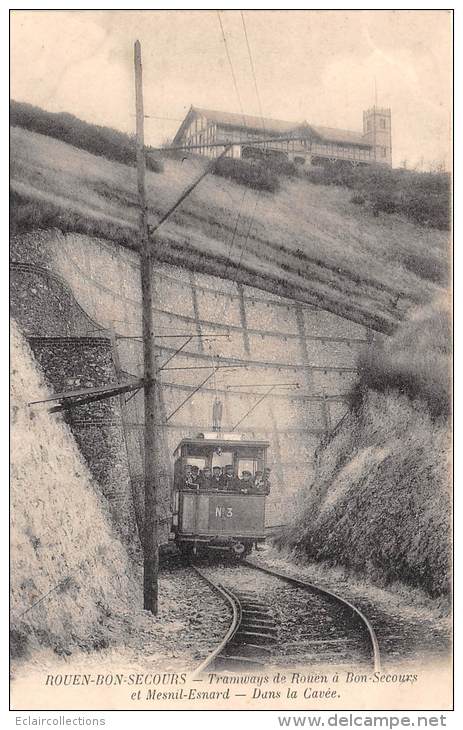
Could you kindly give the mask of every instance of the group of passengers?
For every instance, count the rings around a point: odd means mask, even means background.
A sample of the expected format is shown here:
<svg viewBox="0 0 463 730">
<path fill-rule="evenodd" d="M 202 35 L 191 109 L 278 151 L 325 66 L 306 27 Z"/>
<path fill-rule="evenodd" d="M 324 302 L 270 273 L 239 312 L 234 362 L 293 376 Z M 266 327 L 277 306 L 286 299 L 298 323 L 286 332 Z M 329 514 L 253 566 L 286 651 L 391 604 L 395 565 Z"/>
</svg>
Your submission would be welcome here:
<svg viewBox="0 0 463 730">
<path fill-rule="evenodd" d="M 200 491 L 220 491 L 240 493 L 269 494 L 270 490 L 270 477 L 271 469 L 267 467 L 263 470 L 256 471 L 254 477 L 250 471 L 246 470 L 242 472 L 241 478 L 235 477 L 233 465 L 226 465 L 223 470 L 221 466 L 215 466 L 211 469 L 207 466 L 201 471 L 197 465 L 191 465 L 187 464 L 185 470 L 185 487 L 188 489 L 194 489 Z"/>
</svg>

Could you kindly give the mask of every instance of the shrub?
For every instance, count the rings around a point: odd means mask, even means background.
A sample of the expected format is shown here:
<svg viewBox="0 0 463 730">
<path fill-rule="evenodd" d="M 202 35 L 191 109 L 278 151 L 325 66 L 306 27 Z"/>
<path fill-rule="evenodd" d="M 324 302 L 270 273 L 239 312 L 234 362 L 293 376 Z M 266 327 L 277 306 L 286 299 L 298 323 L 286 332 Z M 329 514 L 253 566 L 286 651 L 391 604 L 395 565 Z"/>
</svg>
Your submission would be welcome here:
<svg viewBox="0 0 463 730">
<path fill-rule="evenodd" d="M 447 285 L 449 277 L 449 270 L 448 261 L 443 258 L 438 258 L 427 253 L 426 255 L 416 252 L 403 253 L 400 257 L 400 260 L 406 268 L 414 273 L 421 278 L 440 284 Z"/>
<path fill-rule="evenodd" d="M 68 113 L 51 113 L 29 104 L 10 101 L 10 124 L 41 134 L 55 138 L 96 155 L 132 166 L 136 165 L 136 149 L 134 137 L 108 127 L 99 126 L 87 123 Z M 161 161 L 147 154 L 146 164 L 148 169 L 154 172 L 162 172 L 163 166 Z"/>
<path fill-rule="evenodd" d="M 300 168 L 293 162 L 283 157 L 276 157 L 265 160 L 263 163 L 268 169 L 275 173 L 275 174 L 292 178 L 299 176 L 299 172 Z"/>
<path fill-rule="evenodd" d="M 450 200 L 451 192 L 450 177 L 448 173 L 422 173 L 376 165 L 359 166 L 355 168 L 349 163 L 339 162 L 316 167 L 309 167 L 305 172 L 307 179 L 314 184 L 333 185 L 346 187 L 355 191 L 351 202 L 361 205 L 361 199 L 370 204 L 373 214 L 386 213 L 400 213 L 419 224 L 446 230 L 450 230 Z"/>
<path fill-rule="evenodd" d="M 277 172 L 266 162 L 247 161 L 247 160 L 222 157 L 217 163 L 214 169 L 214 174 L 226 178 L 230 179 L 239 184 L 247 186 L 254 189 L 274 193 L 279 189 L 280 185 Z"/>
<path fill-rule="evenodd" d="M 61 208 L 51 202 L 42 200 L 36 200 L 20 194 L 15 191 L 10 191 L 10 233 L 13 235 L 39 229 L 47 229 L 56 228 L 64 232 L 74 232 L 94 236 L 99 236 L 114 241 L 134 249 L 137 245 L 137 236 L 136 232 L 106 220 L 100 219 L 93 219 L 77 211 Z"/>
</svg>

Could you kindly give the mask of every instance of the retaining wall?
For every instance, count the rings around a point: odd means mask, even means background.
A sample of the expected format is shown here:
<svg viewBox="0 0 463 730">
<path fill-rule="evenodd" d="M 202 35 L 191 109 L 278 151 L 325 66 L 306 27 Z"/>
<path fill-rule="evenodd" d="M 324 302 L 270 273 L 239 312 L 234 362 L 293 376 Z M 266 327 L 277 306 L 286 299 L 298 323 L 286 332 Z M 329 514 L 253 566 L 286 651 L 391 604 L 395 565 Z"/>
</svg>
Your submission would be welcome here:
<svg viewBox="0 0 463 730">
<path fill-rule="evenodd" d="M 208 369 L 182 369 L 192 367 L 207 368 L 218 355 L 221 365 L 239 365 L 237 369 L 221 370 L 168 421 L 164 439 L 166 466 L 177 443 L 183 438 L 210 428 L 213 399 L 219 396 L 223 402 L 223 427 L 229 430 L 264 392 L 256 384 L 279 382 L 299 383 L 299 389 L 277 389 L 238 428 L 249 437 L 267 439 L 271 442 L 270 461 L 273 469 L 272 492 L 269 502 L 268 523 L 286 522 L 290 511 L 299 508 L 294 499 L 295 487 L 300 483 L 311 484 L 314 471 L 314 453 L 322 437 L 336 425 L 346 411 L 345 395 L 356 376 L 355 364 L 358 350 L 371 339 L 366 328 L 320 309 L 269 294 L 234 282 L 163 265 L 155 271 L 155 318 L 159 344 L 158 359 L 163 364 L 186 340 L 181 338 L 167 338 L 166 334 L 225 334 L 229 337 L 212 340 L 193 338 L 163 371 L 161 410 L 166 418 L 208 374 Z M 12 244 L 12 258 L 19 262 L 33 264 L 36 270 L 46 269 L 66 281 L 76 301 L 76 307 L 85 311 L 89 323 L 78 322 L 81 335 L 98 325 L 112 336 L 116 371 L 120 377 L 142 374 L 141 305 L 138 257 L 134 252 L 104 241 L 77 234 L 40 231 L 15 238 Z M 143 398 L 139 393 L 123 407 L 130 472 L 134 484 L 141 479 L 143 454 Z M 43 326 L 24 305 L 31 328 Z M 49 328 L 59 327 L 59 316 L 49 316 Z"/>
</svg>

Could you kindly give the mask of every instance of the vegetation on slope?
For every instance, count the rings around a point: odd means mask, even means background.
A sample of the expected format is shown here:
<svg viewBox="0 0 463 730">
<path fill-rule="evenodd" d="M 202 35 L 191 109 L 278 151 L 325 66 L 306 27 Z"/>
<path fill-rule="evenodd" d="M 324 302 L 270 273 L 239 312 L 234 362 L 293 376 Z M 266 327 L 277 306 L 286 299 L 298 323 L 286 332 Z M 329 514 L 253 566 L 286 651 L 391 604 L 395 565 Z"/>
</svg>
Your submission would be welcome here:
<svg viewBox="0 0 463 730">
<path fill-rule="evenodd" d="M 446 230 L 450 229 L 450 203 L 451 187 L 449 174 L 433 172 L 427 173 L 405 170 L 393 170 L 381 165 L 354 168 L 342 163 L 318 168 L 310 168 L 306 172 L 308 179 L 315 184 L 334 185 L 346 187 L 354 191 L 352 201 L 358 204 L 369 203 L 375 216 L 379 213 L 400 213 L 417 223 Z M 111 128 L 87 123 L 68 113 L 52 113 L 26 103 L 11 100 L 10 105 L 10 124 L 15 126 L 52 137 L 97 155 L 133 166 L 136 162 L 135 138 Z M 215 174 L 258 190 L 275 193 L 280 187 L 281 175 L 293 177 L 298 173 L 298 169 L 293 163 L 280 160 L 251 161 L 222 158 L 216 166 Z M 151 155 L 147 156 L 147 168 L 155 172 L 163 171 L 162 162 Z"/>
<path fill-rule="evenodd" d="M 317 472 L 313 483 L 306 491 L 302 517 L 287 532 L 282 542 L 294 547 L 309 559 L 344 566 L 381 584 L 399 581 L 424 589 L 432 596 L 444 595 L 450 590 L 451 492 L 450 482 L 449 385 L 449 323 L 444 304 L 419 313 L 386 342 L 375 346 L 372 355 L 363 357 L 360 382 L 352 396 L 352 408 L 331 437 L 319 451 Z"/>
<path fill-rule="evenodd" d="M 252 189 L 274 193 L 280 189 L 282 176 L 291 177 L 295 177 L 298 171 L 296 166 L 291 162 L 283 160 L 265 160 L 237 159 L 225 157 L 218 160 L 214 169 L 214 174 L 234 181 L 239 184 L 244 185 Z"/>
<path fill-rule="evenodd" d="M 10 105 L 10 125 L 19 127 L 55 138 L 68 143 L 78 148 L 86 150 L 94 154 L 132 166 L 136 165 L 136 151 L 135 138 L 112 128 L 95 125 L 83 121 L 69 113 L 52 113 L 26 103 L 22 103 L 11 100 Z M 151 156 L 147 156 L 147 168 L 155 172 L 162 172 L 162 163 Z"/>
<path fill-rule="evenodd" d="M 280 190 L 272 194 L 243 187 L 230 180 L 215 175 L 206 177 L 157 234 L 157 254 L 162 261 L 235 280 L 314 305 L 382 331 L 390 332 L 410 308 L 430 301 L 446 282 L 445 262 L 448 256 L 448 236 L 444 232 L 414 225 L 393 215 L 383 215 L 373 218 L 365 209 L 350 202 L 351 192 L 343 187 L 314 185 L 299 178 L 280 177 Z M 13 127 L 11 135 L 12 228 L 17 231 L 54 227 L 102 236 L 135 248 L 137 242 L 137 194 L 135 169 L 95 156 L 54 139 Z M 150 219 L 153 225 L 204 168 L 205 161 L 198 159 L 166 160 L 163 175 L 147 174 L 147 183 Z M 412 259 L 424 264 L 420 266 L 409 265 Z"/>
<path fill-rule="evenodd" d="M 369 390 L 381 393 L 393 391 L 406 395 L 412 401 L 422 401 L 433 419 L 450 417 L 451 403 L 451 383 L 450 362 L 452 353 L 451 332 L 451 325 L 445 301 L 417 310 L 409 320 L 404 322 L 392 337 L 378 339 L 373 347 L 363 350 L 359 357 L 359 380 L 351 396 L 351 401 L 355 408 L 361 407 L 363 393 Z"/>
<path fill-rule="evenodd" d="M 449 172 L 420 172 L 403 169 L 392 169 L 382 165 L 360 166 L 355 168 L 348 164 L 335 164 L 310 169 L 306 172 L 308 179 L 315 184 L 344 186 L 353 191 L 352 202 L 359 205 L 368 204 L 376 217 L 379 213 L 399 213 L 419 224 L 446 230 L 450 230 L 451 198 L 451 181 Z"/>
</svg>

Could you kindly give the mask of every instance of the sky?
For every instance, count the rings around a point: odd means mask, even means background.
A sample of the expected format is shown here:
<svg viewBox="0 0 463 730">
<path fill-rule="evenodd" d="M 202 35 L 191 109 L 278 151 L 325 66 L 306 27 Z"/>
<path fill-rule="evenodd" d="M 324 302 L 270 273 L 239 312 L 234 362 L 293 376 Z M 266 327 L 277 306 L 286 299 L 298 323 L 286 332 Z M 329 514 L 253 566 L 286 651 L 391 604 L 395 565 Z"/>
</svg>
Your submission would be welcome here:
<svg viewBox="0 0 463 730">
<path fill-rule="evenodd" d="M 259 115 L 259 98 L 264 116 L 298 122 L 362 130 L 362 112 L 375 102 L 375 85 L 378 105 L 392 109 L 393 165 L 428 169 L 437 164 L 450 165 L 452 70 L 451 12 L 447 11 L 405 10 L 343 11 L 243 11 L 255 71 L 256 91 L 240 11 L 229 10 L 220 13 L 238 91 L 235 88 L 217 12 L 212 10 L 187 11 L 16 11 L 11 12 L 11 97 L 18 101 L 25 101 L 54 112 L 67 111 L 86 121 L 113 127 L 130 133 L 134 132 L 133 42 L 137 39 L 142 43 L 145 114 L 163 119 L 146 119 L 145 141 L 155 146 L 172 137 L 191 104 L 213 109 Z"/>
</svg>

